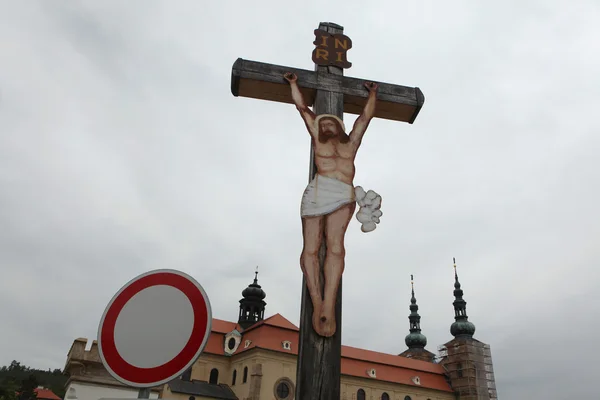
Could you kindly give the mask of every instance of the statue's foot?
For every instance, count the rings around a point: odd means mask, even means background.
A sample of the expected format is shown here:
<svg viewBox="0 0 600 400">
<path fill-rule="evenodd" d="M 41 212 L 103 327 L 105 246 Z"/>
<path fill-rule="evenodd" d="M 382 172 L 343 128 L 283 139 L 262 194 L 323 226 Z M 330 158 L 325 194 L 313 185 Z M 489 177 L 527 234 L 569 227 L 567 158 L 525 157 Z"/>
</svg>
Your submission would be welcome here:
<svg viewBox="0 0 600 400">
<path fill-rule="evenodd" d="M 320 326 L 318 331 L 317 329 L 317 333 L 321 336 L 326 337 L 330 337 L 334 335 L 336 331 L 336 324 L 335 317 L 331 317 L 321 316 L 320 319 Z"/>
<path fill-rule="evenodd" d="M 335 302 L 332 307 L 328 307 L 325 303 L 322 308 L 319 319 L 320 325 L 319 324 L 320 329 L 316 332 L 325 337 L 330 337 L 334 335 L 336 331 L 335 308 Z"/>
<path fill-rule="evenodd" d="M 317 334 L 321 335 L 322 337 L 321 328 L 321 304 L 319 304 L 315 305 L 313 302 L 313 313 L 312 320 L 313 328 Z"/>
</svg>

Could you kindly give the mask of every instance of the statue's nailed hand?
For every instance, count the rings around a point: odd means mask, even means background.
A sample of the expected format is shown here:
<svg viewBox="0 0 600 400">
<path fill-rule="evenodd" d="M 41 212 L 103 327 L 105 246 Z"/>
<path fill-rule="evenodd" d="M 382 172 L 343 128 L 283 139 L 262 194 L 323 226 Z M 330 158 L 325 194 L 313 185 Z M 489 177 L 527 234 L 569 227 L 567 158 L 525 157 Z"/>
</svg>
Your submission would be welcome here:
<svg viewBox="0 0 600 400">
<path fill-rule="evenodd" d="M 377 92 L 378 88 L 379 87 L 377 83 L 373 82 L 366 82 L 364 85 L 370 93 L 371 92 Z"/>
<path fill-rule="evenodd" d="M 291 72 L 287 72 L 284 74 L 284 78 L 285 78 L 287 82 L 291 83 L 295 83 L 297 80 L 297 75 Z"/>
</svg>

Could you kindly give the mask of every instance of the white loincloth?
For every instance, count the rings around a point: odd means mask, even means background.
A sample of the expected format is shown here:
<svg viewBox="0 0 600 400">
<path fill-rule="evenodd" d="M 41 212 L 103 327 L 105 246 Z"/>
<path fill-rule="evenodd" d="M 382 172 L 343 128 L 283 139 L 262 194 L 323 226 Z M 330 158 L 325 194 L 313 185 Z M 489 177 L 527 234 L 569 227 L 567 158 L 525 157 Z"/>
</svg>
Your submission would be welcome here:
<svg viewBox="0 0 600 400">
<path fill-rule="evenodd" d="M 357 202 L 360 208 L 355 217 L 362 223 L 361 230 L 366 233 L 374 230 L 379 222 L 382 213 L 379 209 L 381 204 L 381 198 L 378 194 L 371 190 L 365 192 L 360 186 L 354 187 L 337 179 L 326 177 L 321 175 L 317 175 L 307 186 L 303 194 L 301 204 L 301 217 L 311 217 L 327 215 L 352 202 Z"/>
</svg>

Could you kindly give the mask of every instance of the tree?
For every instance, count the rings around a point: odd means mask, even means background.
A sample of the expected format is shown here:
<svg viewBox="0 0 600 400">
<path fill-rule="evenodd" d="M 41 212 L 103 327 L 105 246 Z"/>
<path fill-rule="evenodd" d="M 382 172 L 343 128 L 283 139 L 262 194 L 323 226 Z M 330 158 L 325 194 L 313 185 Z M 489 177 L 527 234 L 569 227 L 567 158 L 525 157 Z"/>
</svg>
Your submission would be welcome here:
<svg viewBox="0 0 600 400">
<path fill-rule="evenodd" d="M 12 377 L 8 377 L 1 381 L 0 390 L 0 400 L 17 400 L 17 396 L 16 393 L 18 389 L 18 384 L 16 380 Z"/>
<path fill-rule="evenodd" d="M 35 390 L 38 386 L 38 382 L 36 378 L 32 373 L 27 378 L 21 381 L 21 386 L 18 391 L 17 400 L 33 400 L 37 399 L 37 395 Z"/>
<path fill-rule="evenodd" d="M 45 370 L 33 368 L 25 365 L 17 361 L 12 361 L 10 365 L 0 367 L 0 400 L 18 400 L 14 392 L 19 392 L 23 381 L 28 379 L 29 375 L 34 375 L 37 384 L 32 388 L 34 389 L 38 386 L 43 386 L 52 390 L 59 398 L 64 398 L 65 392 L 64 387 L 68 378 L 60 369 L 49 369 Z"/>
<path fill-rule="evenodd" d="M 8 369 L 8 371 L 14 372 L 15 371 L 22 371 L 26 370 L 26 367 L 21 365 L 19 361 L 13 360 L 9 366 Z"/>
</svg>

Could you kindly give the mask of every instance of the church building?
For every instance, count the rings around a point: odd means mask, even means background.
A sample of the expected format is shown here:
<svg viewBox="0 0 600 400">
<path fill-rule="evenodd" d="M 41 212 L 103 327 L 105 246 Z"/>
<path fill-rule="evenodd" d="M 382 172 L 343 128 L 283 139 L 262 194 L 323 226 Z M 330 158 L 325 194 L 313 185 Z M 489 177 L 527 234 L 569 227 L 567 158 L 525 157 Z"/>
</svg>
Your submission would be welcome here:
<svg viewBox="0 0 600 400">
<path fill-rule="evenodd" d="M 409 332 L 405 339 L 407 349 L 398 355 L 383 353 L 342 345 L 340 400 L 493 400 L 497 399 L 489 345 L 474 339 L 475 325 L 467 319 L 466 306 L 455 265 L 454 301 L 455 321 L 450 328 L 453 339 L 440 347 L 438 356 L 426 349 L 427 339 L 420 329 L 420 316 L 413 286 L 410 299 Z M 299 328 L 279 313 L 265 319 L 266 293 L 258 282 L 258 272 L 253 282 L 242 291 L 237 322 L 213 319 L 211 334 L 204 351 L 194 365 L 179 378 L 151 391 L 161 398 L 180 400 L 224 399 L 229 400 L 293 400 L 295 396 L 296 367 L 298 350 Z M 82 361 L 77 358 L 72 346 L 64 371 L 71 373 L 67 386 L 76 384 Z M 87 353 L 97 352 L 96 341 Z M 102 380 L 105 385 L 108 378 L 103 372 Z M 112 385 L 117 387 L 121 384 L 113 379 Z"/>
</svg>

